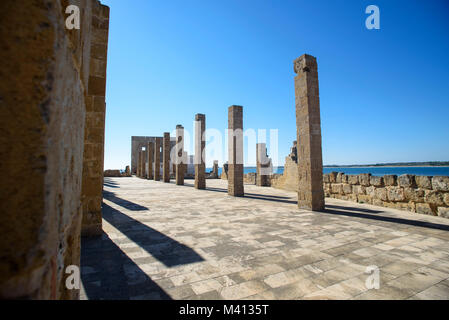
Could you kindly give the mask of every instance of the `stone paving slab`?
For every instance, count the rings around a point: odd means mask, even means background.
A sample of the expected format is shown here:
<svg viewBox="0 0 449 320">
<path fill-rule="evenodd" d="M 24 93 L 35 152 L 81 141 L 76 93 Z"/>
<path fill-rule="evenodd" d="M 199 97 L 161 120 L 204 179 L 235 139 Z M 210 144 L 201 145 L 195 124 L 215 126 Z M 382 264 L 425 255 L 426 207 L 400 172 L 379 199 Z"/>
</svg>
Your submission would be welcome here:
<svg viewBox="0 0 449 320">
<path fill-rule="evenodd" d="M 103 235 L 98 238 L 82 238 L 81 270 L 82 284 L 81 299 L 403 299 L 449 299 L 449 220 L 441 218 L 327 198 L 325 212 L 314 212 L 297 209 L 295 193 L 269 187 L 245 185 L 245 197 L 232 197 L 227 194 L 227 181 L 216 179 L 207 180 L 207 190 L 195 190 L 193 180 L 185 180 L 184 186 L 131 177 L 127 178 L 105 178 L 103 209 Z M 380 289 L 367 289 L 366 283 L 368 266 L 379 267 Z"/>
</svg>

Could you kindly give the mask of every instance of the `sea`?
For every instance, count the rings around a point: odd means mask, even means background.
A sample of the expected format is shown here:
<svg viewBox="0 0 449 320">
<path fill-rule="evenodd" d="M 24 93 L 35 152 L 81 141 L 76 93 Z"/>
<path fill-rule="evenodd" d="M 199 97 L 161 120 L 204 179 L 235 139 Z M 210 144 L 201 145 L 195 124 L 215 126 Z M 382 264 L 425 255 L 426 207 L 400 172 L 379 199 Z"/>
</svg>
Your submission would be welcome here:
<svg viewBox="0 0 449 320">
<path fill-rule="evenodd" d="M 407 167 L 323 167 L 323 173 L 338 172 L 342 172 L 346 174 L 353 174 L 355 175 L 363 173 L 370 173 L 374 176 L 393 175 L 411 174 L 415 175 L 430 176 L 449 176 L 449 167 L 433 167 L 429 166 L 425 167 L 412 167 L 407 166 Z M 244 167 L 244 173 L 256 172 L 256 167 Z M 277 168 L 273 173 L 282 174 L 284 170 L 283 166 Z M 207 168 L 206 171 L 210 172 L 213 168 Z M 219 170 L 219 174 L 221 174 L 222 169 L 220 166 Z"/>
</svg>

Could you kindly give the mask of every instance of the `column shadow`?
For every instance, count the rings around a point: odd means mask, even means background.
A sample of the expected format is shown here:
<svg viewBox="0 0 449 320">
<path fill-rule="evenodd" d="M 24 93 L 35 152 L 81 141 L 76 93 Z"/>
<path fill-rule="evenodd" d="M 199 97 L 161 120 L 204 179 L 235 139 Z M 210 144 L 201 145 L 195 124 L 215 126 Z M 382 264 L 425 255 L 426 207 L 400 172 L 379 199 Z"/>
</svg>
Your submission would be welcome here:
<svg viewBox="0 0 449 320">
<path fill-rule="evenodd" d="M 103 214 L 103 218 L 112 225 L 147 252 L 166 266 L 171 267 L 203 261 L 205 260 L 196 252 L 191 248 L 150 227 L 109 206 L 103 202 L 102 208 Z"/>
<path fill-rule="evenodd" d="M 136 211 L 144 211 L 148 210 L 148 208 L 127 200 L 120 198 L 115 195 L 115 193 L 105 190 L 103 190 L 103 197 L 108 200 L 120 206 L 129 210 Z"/>
<path fill-rule="evenodd" d="M 81 243 L 81 278 L 85 293 L 88 299 L 97 300 L 123 300 L 137 297 L 140 299 L 171 300 L 170 296 L 129 258 L 104 232 L 101 237 L 89 238 L 82 238 Z M 128 270 L 128 277 L 125 270 Z"/>
</svg>

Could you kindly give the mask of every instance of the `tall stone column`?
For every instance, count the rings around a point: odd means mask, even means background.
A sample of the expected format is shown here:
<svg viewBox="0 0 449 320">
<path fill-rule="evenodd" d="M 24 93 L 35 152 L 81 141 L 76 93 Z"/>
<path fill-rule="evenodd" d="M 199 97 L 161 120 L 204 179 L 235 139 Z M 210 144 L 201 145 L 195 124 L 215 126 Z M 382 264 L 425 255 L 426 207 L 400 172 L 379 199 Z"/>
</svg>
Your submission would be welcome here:
<svg viewBox="0 0 449 320">
<path fill-rule="evenodd" d="M 228 165 L 228 194 L 234 196 L 244 196 L 243 173 L 243 107 L 234 105 L 228 108 L 228 158 L 229 156 Z"/>
<path fill-rule="evenodd" d="M 267 151 L 266 144 L 264 143 L 257 143 L 256 146 L 256 165 L 257 163 L 256 184 L 258 186 L 267 186 L 269 185 L 268 180 L 269 175 L 271 174 L 270 169 L 271 168 L 270 163 L 271 165 L 270 160 L 267 155 Z"/>
<path fill-rule="evenodd" d="M 305 54 L 294 61 L 294 72 L 297 74 L 295 78 L 296 114 L 297 135 L 298 147 L 297 151 L 298 155 L 298 173 L 299 177 L 298 202 L 298 207 L 315 211 L 323 210 L 325 206 L 323 186 L 323 175 L 321 137 L 320 113 L 319 92 L 317 66 L 316 57 Z"/>
<path fill-rule="evenodd" d="M 136 176 L 139 177 L 141 176 L 141 150 L 138 151 L 137 165 Z"/>
<path fill-rule="evenodd" d="M 92 1 L 92 14 L 91 29 L 92 33 L 91 42 L 88 85 L 86 100 L 86 108 L 84 134 L 84 141 L 82 191 L 82 204 L 83 208 L 82 231 L 82 235 L 87 236 L 98 236 L 102 234 L 102 217 L 101 206 L 103 195 L 104 145 L 106 100 L 105 102 L 106 88 L 107 52 L 108 42 L 109 16 L 109 8 L 100 4 L 98 1 Z M 83 73 L 88 70 L 82 70 Z"/>
<path fill-rule="evenodd" d="M 205 189 L 206 185 L 205 174 L 205 127 L 205 114 L 196 114 L 195 117 L 195 178 L 195 188 L 200 189 Z"/>
<path fill-rule="evenodd" d="M 170 181 L 170 134 L 169 132 L 165 132 L 163 138 L 163 181 L 167 183 L 171 182 Z"/>
<path fill-rule="evenodd" d="M 153 179 L 154 175 L 153 171 L 153 167 L 154 149 L 154 142 L 151 142 L 151 141 L 147 143 L 147 156 L 148 168 L 148 172 L 147 179 Z"/>
<path fill-rule="evenodd" d="M 160 137 L 156 137 L 158 138 L 155 138 L 154 149 L 154 160 L 153 177 L 155 181 L 160 181 L 160 162 L 161 144 L 162 140 Z"/>
<path fill-rule="evenodd" d="M 176 162 L 175 160 L 176 168 L 176 184 L 179 185 L 183 185 L 184 183 L 184 129 L 182 125 L 177 125 L 176 128 L 176 144 L 175 148 L 176 152 Z"/>
</svg>

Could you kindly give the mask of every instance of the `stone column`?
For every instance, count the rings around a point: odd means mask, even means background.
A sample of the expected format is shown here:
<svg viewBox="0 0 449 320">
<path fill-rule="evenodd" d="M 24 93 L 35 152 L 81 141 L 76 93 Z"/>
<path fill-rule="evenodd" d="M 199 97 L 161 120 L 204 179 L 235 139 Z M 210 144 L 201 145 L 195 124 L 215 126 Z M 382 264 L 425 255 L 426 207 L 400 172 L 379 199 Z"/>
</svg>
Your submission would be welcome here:
<svg viewBox="0 0 449 320">
<path fill-rule="evenodd" d="M 107 53 L 108 41 L 109 15 L 109 8 L 96 1 L 92 3 L 93 9 L 92 13 L 91 30 L 92 30 L 89 71 L 88 86 L 86 98 L 86 112 L 84 132 L 83 174 L 82 191 L 83 221 L 82 219 L 82 235 L 87 236 L 98 236 L 102 234 L 102 217 L 101 206 L 103 195 L 104 141 L 105 129 L 105 118 L 106 104 L 105 100 L 106 88 Z"/>
<path fill-rule="evenodd" d="M 145 150 L 142 150 L 142 178 L 146 179 L 147 177 L 147 164 L 146 166 L 147 160 L 147 155 L 148 151 L 146 147 L 145 146 Z"/>
<path fill-rule="evenodd" d="M 147 155 L 148 169 L 148 173 L 147 177 L 148 179 L 152 179 L 154 178 L 153 167 L 154 149 L 154 142 L 148 142 L 147 145 Z"/>
<path fill-rule="evenodd" d="M 294 61 L 294 71 L 297 75 L 295 79 L 296 113 L 297 137 L 298 145 L 297 149 L 298 157 L 298 173 L 299 177 L 298 200 L 298 207 L 315 211 L 323 210 L 325 206 L 324 198 L 323 183 L 322 151 L 321 142 L 320 109 L 317 66 L 316 57 L 305 54 Z"/>
<path fill-rule="evenodd" d="M 184 129 L 182 125 L 177 125 L 176 128 L 176 148 L 175 146 L 176 154 L 176 162 L 175 160 L 176 168 L 176 184 L 179 185 L 183 185 L 184 183 Z"/>
<path fill-rule="evenodd" d="M 169 132 L 165 132 L 163 138 L 163 181 L 167 183 L 171 182 L 170 181 L 170 134 Z"/>
<path fill-rule="evenodd" d="M 195 117 L 195 159 L 194 163 L 195 167 L 195 188 L 200 189 L 206 189 L 205 172 L 205 124 L 205 114 L 196 114 Z"/>
<path fill-rule="evenodd" d="M 136 172 L 136 176 L 139 177 L 141 176 L 140 167 L 141 169 L 141 150 L 138 150 L 137 165 Z"/>
<path fill-rule="evenodd" d="M 155 181 L 160 181 L 160 153 L 162 139 L 160 137 L 156 137 L 155 139 L 154 148 L 154 160 L 153 177 Z"/>
<path fill-rule="evenodd" d="M 218 160 L 214 160 L 213 164 L 212 177 L 217 178 L 218 178 Z"/>
<path fill-rule="evenodd" d="M 256 184 L 258 186 L 268 186 L 268 179 L 270 172 L 270 160 L 267 155 L 267 151 L 266 144 L 264 143 L 257 143 L 256 146 L 256 165 L 257 163 Z"/>
<path fill-rule="evenodd" d="M 234 196 L 244 196 L 243 173 L 243 107 L 234 105 L 229 107 L 228 112 L 228 155 L 229 159 L 228 164 L 228 194 Z"/>
</svg>

